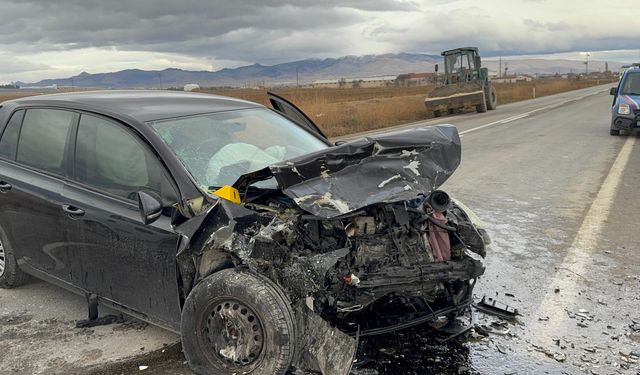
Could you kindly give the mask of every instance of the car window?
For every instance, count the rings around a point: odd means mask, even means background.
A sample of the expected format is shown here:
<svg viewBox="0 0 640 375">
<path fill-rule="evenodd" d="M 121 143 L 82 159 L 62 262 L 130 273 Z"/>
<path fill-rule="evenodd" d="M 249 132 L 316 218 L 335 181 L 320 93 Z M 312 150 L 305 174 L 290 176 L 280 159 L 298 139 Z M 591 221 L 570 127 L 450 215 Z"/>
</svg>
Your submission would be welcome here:
<svg viewBox="0 0 640 375">
<path fill-rule="evenodd" d="M 628 74 L 625 80 L 623 89 L 621 94 L 630 95 L 640 95 L 640 73 L 632 73 Z"/>
<path fill-rule="evenodd" d="M 20 110 L 15 112 L 12 116 L 7 125 L 4 131 L 0 140 L 0 157 L 6 158 L 10 160 L 15 160 L 15 154 L 17 147 L 17 143 L 21 125 L 24 114 L 24 110 Z"/>
<path fill-rule="evenodd" d="M 447 64 L 450 75 L 456 73 L 460 70 L 461 66 L 461 59 L 459 56 L 455 55 L 447 55 L 449 56 L 445 56 L 445 64 Z"/>
<path fill-rule="evenodd" d="M 38 169 L 58 174 L 63 174 L 64 168 L 63 164 L 64 158 L 65 147 L 69 131 L 74 117 L 74 113 L 69 111 L 48 109 L 28 109 L 25 114 L 22 127 L 20 131 L 17 154 L 17 161 L 21 163 Z"/>
<path fill-rule="evenodd" d="M 135 200 L 137 192 L 141 190 L 150 190 L 160 193 L 160 186 L 163 174 L 163 169 L 159 162 L 143 143 L 135 136 L 116 123 L 99 117 L 83 114 L 80 119 L 77 136 L 75 157 L 74 178 L 82 183 L 130 200 Z"/>
</svg>

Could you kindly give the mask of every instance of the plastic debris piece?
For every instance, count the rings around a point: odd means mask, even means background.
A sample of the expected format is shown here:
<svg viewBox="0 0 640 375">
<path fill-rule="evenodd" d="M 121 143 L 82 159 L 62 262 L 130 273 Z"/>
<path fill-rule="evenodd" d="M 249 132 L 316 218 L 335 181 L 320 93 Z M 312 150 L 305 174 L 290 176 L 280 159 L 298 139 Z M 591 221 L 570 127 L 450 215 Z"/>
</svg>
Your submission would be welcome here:
<svg viewBox="0 0 640 375">
<path fill-rule="evenodd" d="M 509 320 L 515 320 L 518 314 L 519 316 L 518 310 L 496 300 L 490 297 L 483 296 L 480 302 L 472 304 L 474 307 L 483 312 L 490 314 Z"/>
</svg>

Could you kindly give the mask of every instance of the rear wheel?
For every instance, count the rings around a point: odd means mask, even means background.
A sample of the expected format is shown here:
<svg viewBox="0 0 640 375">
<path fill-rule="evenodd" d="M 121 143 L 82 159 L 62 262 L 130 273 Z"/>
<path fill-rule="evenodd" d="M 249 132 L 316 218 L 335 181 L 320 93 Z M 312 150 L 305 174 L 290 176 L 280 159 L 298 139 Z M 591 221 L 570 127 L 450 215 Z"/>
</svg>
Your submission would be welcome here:
<svg viewBox="0 0 640 375">
<path fill-rule="evenodd" d="M 281 375 L 287 371 L 293 358 L 295 343 L 295 333 L 294 316 L 290 304 L 279 287 L 266 278 L 233 269 L 227 269 L 213 274 L 201 281 L 192 291 L 187 298 L 183 309 L 181 327 L 183 350 L 191 368 L 196 374 L 224 374 L 228 373 L 249 374 L 268 374 Z"/>
<path fill-rule="evenodd" d="M 620 134 L 620 130 L 616 129 L 610 129 L 610 135 L 615 136 L 619 136 Z"/>
<path fill-rule="evenodd" d="M 28 275 L 23 272 L 18 266 L 12 248 L 9 243 L 3 230 L 0 227 L 0 288 L 9 289 L 23 285 L 28 280 Z"/>
<path fill-rule="evenodd" d="M 489 84 L 488 88 L 486 98 L 487 99 L 486 104 L 487 109 L 491 110 L 495 110 L 497 107 L 497 93 L 495 87 Z"/>
</svg>

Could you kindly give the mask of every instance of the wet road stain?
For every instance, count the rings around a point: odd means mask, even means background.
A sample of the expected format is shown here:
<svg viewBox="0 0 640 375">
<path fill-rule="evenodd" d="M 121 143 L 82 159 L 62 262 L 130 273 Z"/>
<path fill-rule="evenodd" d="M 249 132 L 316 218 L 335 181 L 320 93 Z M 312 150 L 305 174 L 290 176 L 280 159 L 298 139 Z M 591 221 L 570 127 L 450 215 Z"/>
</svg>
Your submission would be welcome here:
<svg viewBox="0 0 640 375">
<path fill-rule="evenodd" d="M 425 326 L 418 326 L 390 334 L 366 338 L 361 341 L 358 352 L 356 364 L 352 373 L 359 375 L 390 374 L 480 374 L 470 362 L 470 349 L 462 342 L 456 340 L 445 343 L 435 337 L 433 331 Z"/>
</svg>

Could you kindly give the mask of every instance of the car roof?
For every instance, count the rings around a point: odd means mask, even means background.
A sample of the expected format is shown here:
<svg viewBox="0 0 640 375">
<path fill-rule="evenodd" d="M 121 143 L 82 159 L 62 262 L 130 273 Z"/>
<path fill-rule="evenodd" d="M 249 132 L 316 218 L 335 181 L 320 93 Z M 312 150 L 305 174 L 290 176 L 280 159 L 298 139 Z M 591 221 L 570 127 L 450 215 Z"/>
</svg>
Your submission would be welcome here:
<svg viewBox="0 0 640 375">
<path fill-rule="evenodd" d="M 259 104 L 243 100 L 217 95 L 198 93 L 174 91 L 148 90 L 102 90 L 53 94 L 33 96 L 13 100 L 9 102 L 19 106 L 57 106 L 89 110 L 93 110 L 99 113 L 116 114 L 133 118 L 141 122 L 199 114 L 251 108 L 259 108 L 264 107 Z"/>
</svg>

